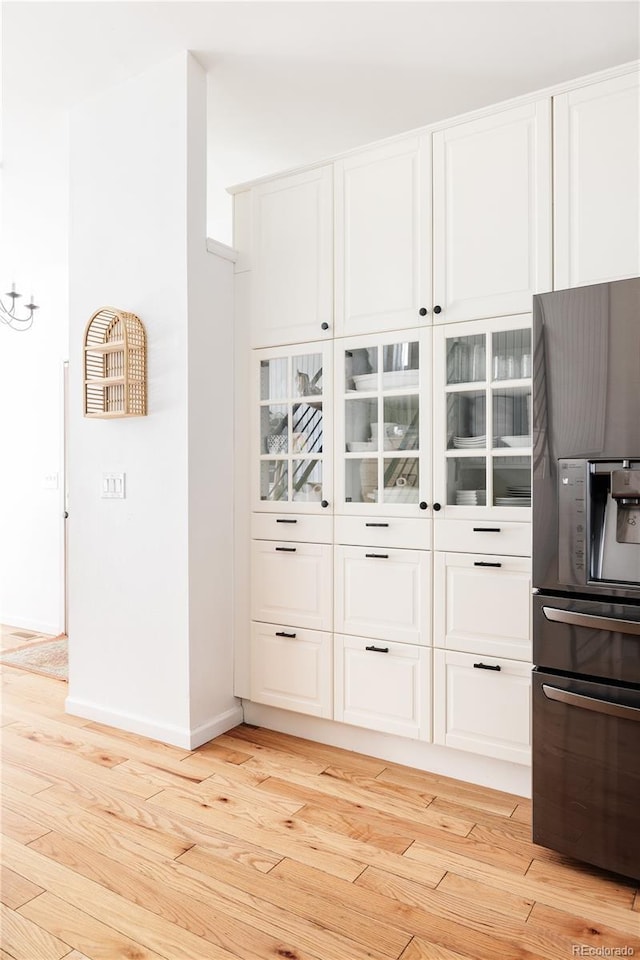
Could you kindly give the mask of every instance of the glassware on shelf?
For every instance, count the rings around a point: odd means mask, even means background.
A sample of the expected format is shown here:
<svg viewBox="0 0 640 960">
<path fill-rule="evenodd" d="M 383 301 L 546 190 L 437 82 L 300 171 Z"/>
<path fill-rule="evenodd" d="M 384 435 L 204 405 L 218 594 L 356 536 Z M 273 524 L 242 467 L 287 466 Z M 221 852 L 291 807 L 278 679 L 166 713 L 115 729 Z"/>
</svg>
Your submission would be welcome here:
<svg viewBox="0 0 640 960">
<path fill-rule="evenodd" d="M 470 336 L 447 338 L 447 385 L 482 381 L 486 380 L 486 343 L 484 334 L 475 334 Z"/>
<path fill-rule="evenodd" d="M 492 336 L 493 369 L 493 380 L 528 378 L 531 374 L 531 329 L 525 328 L 523 329 L 495 332 Z"/>
</svg>

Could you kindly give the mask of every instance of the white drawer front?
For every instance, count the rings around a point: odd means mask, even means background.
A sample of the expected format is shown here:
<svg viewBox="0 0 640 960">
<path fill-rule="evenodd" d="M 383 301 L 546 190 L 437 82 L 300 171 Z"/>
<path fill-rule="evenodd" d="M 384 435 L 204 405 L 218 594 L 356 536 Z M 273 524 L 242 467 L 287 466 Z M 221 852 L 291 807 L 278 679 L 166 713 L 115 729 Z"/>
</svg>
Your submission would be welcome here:
<svg viewBox="0 0 640 960">
<path fill-rule="evenodd" d="M 431 590 L 431 554 L 423 551 L 398 550 L 387 548 L 336 546 L 335 551 L 335 622 L 337 631 L 357 636 L 424 645 L 430 644 Z"/>
<path fill-rule="evenodd" d="M 431 549 L 432 521 L 389 517 L 335 517 L 335 542 L 340 544 L 370 546 L 384 546 L 415 549 Z"/>
<path fill-rule="evenodd" d="M 489 555 L 474 555 L 437 552 L 434 556 L 434 645 L 451 649 L 528 661 L 532 660 L 531 643 L 531 563 L 529 559 Z"/>
<path fill-rule="evenodd" d="M 251 595 L 251 616 L 253 620 L 271 623 L 283 623 L 311 629 L 332 630 L 332 546 L 320 544 L 292 544 L 288 542 L 253 540 L 252 544 Z"/>
<path fill-rule="evenodd" d="M 335 635 L 335 693 L 334 718 L 339 721 L 415 739 L 430 740 L 431 651 L 421 647 Z"/>
<path fill-rule="evenodd" d="M 252 513 L 251 534 L 253 540 L 277 540 L 313 543 L 333 543 L 333 517 L 327 516 Z"/>
<path fill-rule="evenodd" d="M 333 713 L 332 706 L 333 671 L 331 634 L 271 624 L 253 623 L 251 639 L 251 699 L 256 702 L 330 719 Z"/>
<path fill-rule="evenodd" d="M 441 519 L 434 523 L 434 549 L 441 551 L 460 551 L 470 553 L 488 553 L 515 556 L 531 556 L 531 524 L 522 522 L 484 520 L 480 521 L 468 520 L 455 520 Z"/>
<path fill-rule="evenodd" d="M 531 673 L 532 665 L 505 659 L 439 650 L 434 650 L 434 742 L 439 744 L 522 764 L 530 764 L 531 722 Z M 499 666 L 500 670 L 485 669 Z"/>
</svg>

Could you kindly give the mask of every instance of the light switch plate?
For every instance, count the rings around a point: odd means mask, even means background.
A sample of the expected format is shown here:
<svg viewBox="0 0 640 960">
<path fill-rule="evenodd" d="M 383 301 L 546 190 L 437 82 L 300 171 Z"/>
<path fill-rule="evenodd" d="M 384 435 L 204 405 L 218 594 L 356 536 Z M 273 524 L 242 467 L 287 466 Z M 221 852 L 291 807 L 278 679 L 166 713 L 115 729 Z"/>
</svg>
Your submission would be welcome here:
<svg viewBox="0 0 640 960">
<path fill-rule="evenodd" d="M 104 473 L 102 477 L 102 490 L 101 497 L 109 499 L 125 499 L 125 473 Z"/>
</svg>

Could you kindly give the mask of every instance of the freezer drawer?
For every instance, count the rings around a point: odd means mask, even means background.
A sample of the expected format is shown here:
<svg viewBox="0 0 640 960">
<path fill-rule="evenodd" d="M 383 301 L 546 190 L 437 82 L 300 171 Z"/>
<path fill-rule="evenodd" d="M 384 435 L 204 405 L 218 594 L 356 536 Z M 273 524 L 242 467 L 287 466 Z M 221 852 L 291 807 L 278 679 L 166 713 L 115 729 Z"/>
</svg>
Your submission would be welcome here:
<svg viewBox="0 0 640 960">
<path fill-rule="evenodd" d="M 533 677 L 533 836 L 534 842 L 608 870 L 636 878 L 640 875 L 640 688 L 568 677 L 535 669 Z"/>
</svg>

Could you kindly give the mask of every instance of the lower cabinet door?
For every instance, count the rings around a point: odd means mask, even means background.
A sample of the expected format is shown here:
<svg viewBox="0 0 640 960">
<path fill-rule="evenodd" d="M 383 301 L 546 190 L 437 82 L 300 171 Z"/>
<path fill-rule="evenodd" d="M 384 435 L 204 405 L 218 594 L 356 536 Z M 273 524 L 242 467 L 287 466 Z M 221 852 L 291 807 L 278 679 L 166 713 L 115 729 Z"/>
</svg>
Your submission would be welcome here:
<svg viewBox="0 0 640 960">
<path fill-rule="evenodd" d="M 347 634 L 415 644 L 427 645 L 431 643 L 431 552 L 423 551 L 374 547 L 335 546 L 335 630 Z"/>
<path fill-rule="evenodd" d="M 334 718 L 339 721 L 415 739 L 430 740 L 431 649 L 407 644 L 335 635 L 335 703 Z"/>
<path fill-rule="evenodd" d="M 531 639 L 531 561 L 527 558 L 437 552 L 434 556 L 434 646 L 472 653 L 481 653 L 529 662 L 532 658 Z"/>
<path fill-rule="evenodd" d="M 314 630 L 331 630 L 333 626 L 332 548 L 329 544 L 300 543 L 254 540 L 252 544 L 251 595 L 251 620 L 271 623 L 287 623 Z"/>
<path fill-rule="evenodd" d="M 532 664 L 507 659 L 434 649 L 434 743 L 521 764 L 530 764 L 531 724 L 531 688 Z"/>
<path fill-rule="evenodd" d="M 251 701 L 328 719 L 332 719 L 332 635 L 327 633 L 274 624 L 252 623 L 251 646 Z"/>
</svg>

